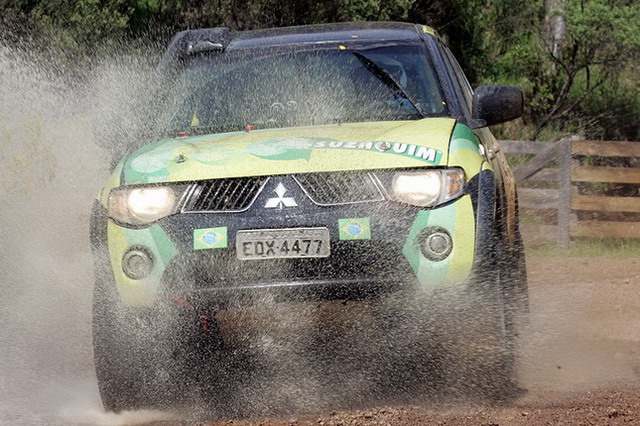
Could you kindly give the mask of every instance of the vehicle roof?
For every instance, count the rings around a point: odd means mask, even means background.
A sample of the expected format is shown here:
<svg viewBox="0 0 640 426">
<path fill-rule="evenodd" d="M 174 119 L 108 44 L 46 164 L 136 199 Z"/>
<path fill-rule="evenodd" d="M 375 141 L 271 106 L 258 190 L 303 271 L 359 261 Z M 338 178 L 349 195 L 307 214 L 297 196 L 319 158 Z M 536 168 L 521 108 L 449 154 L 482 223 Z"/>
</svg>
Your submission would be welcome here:
<svg viewBox="0 0 640 426">
<path fill-rule="evenodd" d="M 433 30 L 428 27 L 407 23 L 391 22 L 356 22 L 354 23 L 339 23 L 289 27 L 239 32 L 231 33 L 231 40 L 227 48 L 229 50 L 256 47 L 270 47 L 290 45 L 319 44 L 349 42 L 412 41 L 419 42 L 424 34 L 433 34 Z"/>
</svg>

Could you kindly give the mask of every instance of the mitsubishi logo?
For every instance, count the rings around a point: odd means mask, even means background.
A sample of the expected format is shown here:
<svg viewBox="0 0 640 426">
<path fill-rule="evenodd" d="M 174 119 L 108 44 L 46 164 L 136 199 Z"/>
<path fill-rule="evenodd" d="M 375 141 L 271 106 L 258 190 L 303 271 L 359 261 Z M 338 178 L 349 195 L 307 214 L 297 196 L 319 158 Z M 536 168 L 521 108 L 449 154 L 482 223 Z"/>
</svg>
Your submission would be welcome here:
<svg viewBox="0 0 640 426">
<path fill-rule="evenodd" d="M 293 197 L 284 197 L 287 191 L 283 184 L 280 182 L 274 191 L 277 195 L 277 197 L 271 198 L 268 199 L 264 207 L 267 208 L 275 208 L 279 207 L 281 209 L 284 207 L 294 207 L 298 206 Z"/>
</svg>

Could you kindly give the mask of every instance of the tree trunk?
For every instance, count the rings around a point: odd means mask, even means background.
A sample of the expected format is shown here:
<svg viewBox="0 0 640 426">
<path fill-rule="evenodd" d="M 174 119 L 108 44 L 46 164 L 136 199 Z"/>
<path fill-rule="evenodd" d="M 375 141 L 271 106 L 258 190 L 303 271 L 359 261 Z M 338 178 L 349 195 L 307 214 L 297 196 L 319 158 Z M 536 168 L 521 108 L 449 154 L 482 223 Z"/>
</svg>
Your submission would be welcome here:
<svg viewBox="0 0 640 426">
<path fill-rule="evenodd" d="M 546 5 L 546 20 L 550 42 L 549 45 L 551 49 L 551 55 L 555 58 L 560 60 L 561 50 L 562 44 L 566 34 L 566 26 L 564 14 L 564 4 L 565 0 L 547 0 Z"/>
</svg>

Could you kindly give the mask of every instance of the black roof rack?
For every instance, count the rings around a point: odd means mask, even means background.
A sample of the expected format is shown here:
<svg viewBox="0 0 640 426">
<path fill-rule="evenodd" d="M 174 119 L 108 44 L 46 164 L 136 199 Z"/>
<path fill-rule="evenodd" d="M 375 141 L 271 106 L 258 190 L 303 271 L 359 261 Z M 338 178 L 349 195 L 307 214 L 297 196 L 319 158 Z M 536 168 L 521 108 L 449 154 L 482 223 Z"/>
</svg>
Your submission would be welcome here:
<svg viewBox="0 0 640 426">
<path fill-rule="evenodd" d="M 257 47 L 269 47 L 318 43 L 342 42 L 405 41 L 421 41 L 422 33 L 421 26 L 415 24 L 395 22 L 353 22 L 347 23 L 319 24 L 235 32 L 231 32 L 227 27 L 188 30 L 177 33 L 170 43 L 159 65 L 160 70 L 167 69 L 177 65 L 187 56 L 205 52 L 222 52 L 226 50 Z"/>
<path fill-rule="evenodd" d="M 230 30 L 226 27 L 215 28 L 188 30 L 177 33 L 171 41 L 160 63 L 160 67 L 163 68 L 170 66 L 186 56 L 193 54 L 209 51 L 223 51 L 228 45 L 231 39 Z"/>
</svg>

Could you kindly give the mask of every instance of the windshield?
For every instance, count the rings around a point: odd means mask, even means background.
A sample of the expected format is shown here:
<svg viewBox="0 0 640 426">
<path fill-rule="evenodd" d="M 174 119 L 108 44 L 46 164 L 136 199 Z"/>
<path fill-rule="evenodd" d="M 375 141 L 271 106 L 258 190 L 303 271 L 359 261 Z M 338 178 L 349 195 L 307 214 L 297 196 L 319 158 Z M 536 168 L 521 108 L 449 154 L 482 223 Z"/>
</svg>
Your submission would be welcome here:
<svg viewBox="0 0 640 426">
<path fill-rule="evenodd" d="M 175 86 L 169 121 L 169 130 L 174 132 L 189 131 L 195 134 L 199 131 L 214 132 L 241 130 L 249 125 L 258 128 L 298 126 L 363 121 L 382 121 L 416 119 L 428 115 L 445 115 L 446 109 L 435 75 L 424 48 L 420 46 L 396 46 L 365 49 L 347 49 L 342 46 L 330 49 L 307 51 L 267 52 L 261 56 L 256 56 L 254 51 L 238 51 L 193 58 L 185 67 Z M 383 77 L 377 70 L 384 70 Z"/>
</svg>

